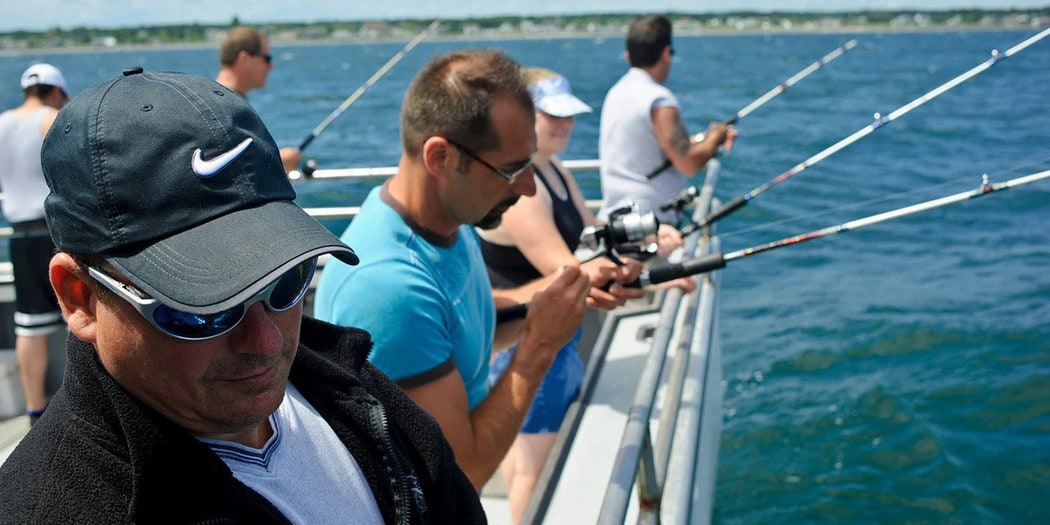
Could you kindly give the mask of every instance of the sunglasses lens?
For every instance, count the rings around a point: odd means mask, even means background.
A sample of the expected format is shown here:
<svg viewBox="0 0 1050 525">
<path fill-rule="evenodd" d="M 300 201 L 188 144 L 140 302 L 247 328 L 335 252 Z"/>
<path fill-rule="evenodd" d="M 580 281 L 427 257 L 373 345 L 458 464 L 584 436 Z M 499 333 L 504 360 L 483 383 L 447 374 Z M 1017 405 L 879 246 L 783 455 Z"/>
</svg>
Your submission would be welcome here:
<svg viewBox="0 0 1050 525">
<path fill-rule="evenodd" d="M 284 311 L 294 306 L 304 297 L 309 287 L 316 265 L 316 257 L 294 267 L 279 278 L 272 291 L 267 302 L 272 311 Z"/>
<path fill-rule="evenodd" d="M 153 319 L 156 325 L 175 337 L 192 340 L 198 340 L 216 337 L 234 328 L 243 318 L 246 306 L 242 304 L 221 312 L 210 314 L 195 314 L 173 309 L 162 304 L 153 311 Z M 317 259 L 313 258 L 297 265 L 284 274 L 268 288 L 270 290 L 265 299 L 269 310 L 279 312 L 289 310 L 302 299 L 308 290 L 316 267 Z"/>
<path fill-rule="evenodd" d="M 170 308 L 164 305 L 159 305 L 153 313 L 153 317 L 157 326 L 178 337 L 188 339 L 205 339 L 217 336 L 233 328 L 243 318 L 244 306 L 240 305 L 225 311 L 213 314 L 193 314 Z"/>
</svg>

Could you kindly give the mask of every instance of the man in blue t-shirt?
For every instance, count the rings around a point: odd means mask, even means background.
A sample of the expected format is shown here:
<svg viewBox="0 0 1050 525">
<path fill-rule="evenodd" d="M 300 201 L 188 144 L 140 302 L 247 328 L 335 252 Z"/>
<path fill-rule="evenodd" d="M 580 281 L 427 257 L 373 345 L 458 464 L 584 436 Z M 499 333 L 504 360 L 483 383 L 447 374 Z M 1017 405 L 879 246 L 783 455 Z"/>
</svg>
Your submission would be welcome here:
<svg viewBox="0 0 1050 525">
<path fill-rule="evenodd" d="M 478 491 L 492 475 L 515 438 L 537 389 L 559 349 L 569 340 L 582 320 L 586 304 L 608 309 L 642 293 L 616 284 L 603 291 L 609 281 L 633 282 L 641 266 L 624 267 L 604 282 L 591 282 L 576 264 L 514 290 L 492 290 L 472 226 L 495 227 L 503 213 L 522 196 L 536 193 L 530 162 L 536 150 L 533 104 L 517 63 L 496 50 L 452 52 L 431 60 L 411 83 L 402 106 L 401 125 L 403 152 L 396 175 L 372 191 L 342 239 L 353 243 L 361 258 L 360 265 L 329 264 L 319 282 L 315 302 L 315 315 L 323 320 L 370 331 L 376 343 L 368 359 L 407 391 L 410 397 L 437 419 L 460 465 Z M 489 389 L 486 383 L 492 349 L 516 341 L 519 348 L 502 379 Z M 495 307 L 530 302 L 529 313 L 524 321 L 495 326 Z"/>
</svg>

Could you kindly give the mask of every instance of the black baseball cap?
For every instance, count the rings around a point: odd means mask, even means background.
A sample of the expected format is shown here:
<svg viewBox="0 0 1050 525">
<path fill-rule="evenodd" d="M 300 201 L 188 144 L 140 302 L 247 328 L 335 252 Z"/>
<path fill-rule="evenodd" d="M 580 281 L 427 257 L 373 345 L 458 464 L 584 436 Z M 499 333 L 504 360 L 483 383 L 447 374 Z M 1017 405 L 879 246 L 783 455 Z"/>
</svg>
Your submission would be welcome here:
<svg viewBox="0 0 1050 525">
<path fill-rule="evenodd" d="M 359 261 L 355 253 L 295 203 L 295 193 L 283 169 L 277 145 L 245 98 L 208 78 L 181 73 L 143 72 L 142 68 L 130 68 L 122 76 L 87 89 L 71 100 L 59 113 L 42 146 L 42 167 L 51 192 L 45 202 L 46 219 L 56 247 L 65 253 L 101 255 L 144 292 L 170 307 L 197 314 L 215 313 L 244 302 L 290 268 L 310 258 L 327 253 L 351 265 Z"/>
</svg>

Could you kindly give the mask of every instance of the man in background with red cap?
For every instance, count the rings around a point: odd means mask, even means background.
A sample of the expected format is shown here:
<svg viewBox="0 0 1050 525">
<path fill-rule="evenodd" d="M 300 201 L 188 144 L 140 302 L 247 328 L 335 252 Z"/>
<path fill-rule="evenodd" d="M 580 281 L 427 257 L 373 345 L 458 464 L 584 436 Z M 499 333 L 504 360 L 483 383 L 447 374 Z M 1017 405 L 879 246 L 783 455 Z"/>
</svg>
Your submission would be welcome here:
<svg viewBox="0 0 1050 525">
<path fill-rule="evenodd" d="M 54 249 L 44 217 L 44 200 L 48 192 L 41 166 L 40 156 L 41 144 L 58 113 L 68 100 L 68 89 L 62 73 L 52 65 L 40 62 L 27 68 L 20 79 L 25 98 L 23 104 L 0 114 L 0 184 L 4 192 L 3 215 L 12 225 L 13 233 L 9 243 L 15 286 L 15 347 L 30 425 L 35 423 L 45 409 L 47 402 L 45 383 L 48 364 L 49 336 L 63 329 L 65 325 L 48 277 L 48 265 Z"/>
<path fill-rule="evenodd" d="M 344 524 L 485 522 L 480 502 L 436 423 L 365 359 L 373 344 L 368 333 L 303 318 L 303 302 L 321 254 L 357 265 L 358 256 L 297 205 L 272 136 L 243 98 L 205 77 L 174 73 L 150 73 L 134 67 L 117 78 L 85 90 L 60 112 L 42 147 L 42 167 L 51 191 L 45 203 L 46 218 L 58 252 L 50 262 L 50 277 L 70 329 L 66 376 L 48 410 L 0 468 L 0 521 L 14 523 L 278 523 Z"/>
</svg>

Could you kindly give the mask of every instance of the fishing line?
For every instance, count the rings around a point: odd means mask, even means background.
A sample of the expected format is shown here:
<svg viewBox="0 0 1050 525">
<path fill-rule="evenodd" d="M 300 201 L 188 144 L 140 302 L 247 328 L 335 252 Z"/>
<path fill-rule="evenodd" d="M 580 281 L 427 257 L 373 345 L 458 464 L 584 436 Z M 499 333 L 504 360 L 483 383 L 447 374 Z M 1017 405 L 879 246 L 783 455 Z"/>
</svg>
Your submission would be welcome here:
<svg viewBox="0 0 1050 525">
<path fill-rule="evenodd" d="M 825 216 L 844 211 L 858 209 L 879 203 L 899 200 L 908 197 L 935 192 L 951 186 L 962 185 L 968 185 L 972 183 L 972 176 L 956 178 L 935 184 L 849 204 L 824 209 L 808 214 L 785 218 L 775 221 L 718 233 L 719 238 L 724 239 L 757 231 L 773 230 L 777 226 L 781 226 Z M 1001 178 L 1011 174 L 1027 171 L 1050 162 L 1050 156 L 1044 159 L 1028 161 L 993 172 L 986 173 Z"/>
<path fill-rule="evenodd" d="M 810 74 L 843 54 L 857 45 L 857 39 L 852 39 L 803 69 L 776 87 L 773 88 L 740 110 L 734 115 L 724 122 L 727 124 L 733 124 L 739 119 L 744 117 L 773 98 L 782 93 L 802 79 Z"/>
<path fill-rule="evenodd" d="M 751 200 L 775 185 L 785 181 L 867 135 L 949 90 L 961 83 L 988 69 L 994 65 L 1050 35 L 1050 27 L 1042 31 L 1001 53 L 997 50 L 993 50 L 989 59 L 884 116 L 877 112 L 873 123 L 868 125 L 779 175 L 769 181 L 734 199 L 708 215 L 685 226 L 681 231 L 685 235 L 714 222 L 745 205 Z"/>
<path fill-rule="evenodd" d="M 756 231 L 772 231 L 778 227 L 828 216 L 836 213 L 860 209 L 872 205 L 901 199 L 919 194 L 927 194 L 947 186 L 957 185 L 964 179 L 960 178 L 925 187 L 913 189 L 889 195 L 880 196 L 865 200 L 833 207 L 826 208 L 810 213 L 789 217 L 744 228 L 718 233 L 719 238 L 724 239 Z M 972 176 L 965 179 L 972 182 Z"/>
<path fill-rule="evenodd" d="M 362 85 L 349 96 L 318 125 L 299 145 L 299 151 L 304 150 L 308 145 L 352 104 L 359 98 L 388 71 L 420 42 L 432 33 L 439 24 L 439 20 L 434 20 L 431 24 L 410 41 L 378 70 Z"/>
<path fill-rule="evenodd" d="M 900 208 L 797 235 L 727 253 L 720 252 L 678 263 L 662 265 L 644 272 L 637 282 L 632 285 L 641 286 L 665 282 L 675 279 L 707 272 L 725 267 L 728 262 L 772 250 L 861 228 L 971 199 L 1045 179 L 1050 178 L 1050 169 L 998 183 L 990 183 L 986 174 L 978 188 Z"/>
<path fill-rule="evenodd" d="M 785 91 L 807 76 L 843 54 L 857 45 L 857 39 L 852 39 L 804 68 L 744 107 L 726 120 L 724 124 L 731 125 Z M 670 159 L 665 159 L 664 163 L 659 167 L 646 175 L 646 179 L 651 179 L 672 165 Z M 670 207 L 661 209 L 666 211 Z M 697 135 L 702 136 L 702 133 Z"/>
</svg>

